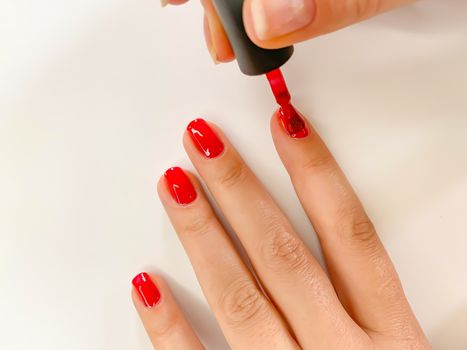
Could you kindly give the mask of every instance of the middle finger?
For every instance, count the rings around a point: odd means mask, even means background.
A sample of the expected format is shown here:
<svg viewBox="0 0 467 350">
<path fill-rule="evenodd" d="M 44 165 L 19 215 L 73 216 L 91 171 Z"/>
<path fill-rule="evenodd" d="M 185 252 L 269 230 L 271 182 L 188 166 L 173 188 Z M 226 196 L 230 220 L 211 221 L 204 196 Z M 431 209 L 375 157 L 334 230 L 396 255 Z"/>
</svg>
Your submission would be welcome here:
<svg viewBox="0 0 467 350">
<path fill-rule="evenodd" d="M 158 190 L 159 196 L 187 253 L 205 295 L 230 346 L 234 349 L 252 348 L 257 349 L 297 349 L 297 345 L 279 314 L 275 308 L 261 291 L 253 276 L 241 259 L 232 242 L 217 219 L 199 183 L 196 179 L 179 168 L 171 168 L 165 173 L 164 177 L 158 184 Z"/>
<path fill-rule="evenodd" d="M 243 245 L 261 282 L 268 294 L 281 311 L 294 331 L 300 344 L 306 348 L 339 348 L 345 331 L 347 340 L 348 331 L 354 332 L 353 336 L 362 333 L 342 307 L 326 274 L 296 233 L 288 220 L 267 191 L 219 130 L 199 118 L 190 124 L 184 138 L 184 144 L 190 158 Z"/>
</svg>

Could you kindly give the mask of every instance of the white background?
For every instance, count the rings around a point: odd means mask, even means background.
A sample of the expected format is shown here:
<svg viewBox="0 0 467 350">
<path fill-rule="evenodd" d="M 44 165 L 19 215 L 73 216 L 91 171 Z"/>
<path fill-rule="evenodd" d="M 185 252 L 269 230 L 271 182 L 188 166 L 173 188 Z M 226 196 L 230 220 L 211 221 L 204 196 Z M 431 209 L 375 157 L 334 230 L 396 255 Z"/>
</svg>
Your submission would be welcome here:
<svg viewBox="0 0 467 350">
<path fill-rule="evenodd" d="M 206 305 L 189 264 L 155 194 L 155 181 L 172 164 L 190 167 L 180 142 L 184 126 L 195 117 L 202 116 L 221 125 L 281 204 L 314 251 L 319 256 L 315 237 L 296 199 L 270 140 L 268 121 L 275 105 L 264 79 L 242 76 L 235 64 L 213 66 L 203 42 L 200 5 L 196 0 L 184 7 L 161 9 L 157 1 L 149 0 L 0 0 L 0 346 L 1 350 L 100 349 L 151 349 L 129 299 L 131 277 L 142 269 L 164 273 L 210 349 L 226 348 Z M 398 269 L 411 303 L 435 348 L 451 350 L 467 349 L 467 2 L 460 0 L 427 0 L 299 46 L 285 71 L 296 105 L 307 114 L 328 143 L 360 195 Z"/>
</svg>

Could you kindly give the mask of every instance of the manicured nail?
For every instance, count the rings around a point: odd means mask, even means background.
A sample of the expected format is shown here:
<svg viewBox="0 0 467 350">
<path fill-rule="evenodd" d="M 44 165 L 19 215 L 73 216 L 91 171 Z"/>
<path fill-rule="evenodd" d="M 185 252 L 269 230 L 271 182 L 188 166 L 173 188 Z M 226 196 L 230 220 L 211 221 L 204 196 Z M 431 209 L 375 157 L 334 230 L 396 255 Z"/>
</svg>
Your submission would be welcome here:
<svg viewBox="0 0 467 350">
<path fill-rule="evenodd" d="M 197 195 L 196 191 L 193 185 L 188 177 L 182 169 L 178 167 L 174 167 L 167 170 L 164 175 L 170 192 L 172 196 L 178 204 L 185 205 L 192 203 L 196 199 Z"/>
<path fill-rule="evenodd" d="M 309 133 L 307 125 L 305 121 L 291 104 L 287 104 L 282 106 L 279 110 L 279 117 L 282 125 L 286 132 L 293 138 L 305 138 Z"/>
<path fill-rule="evenodd" d="M 316 9 L 315 0 L 252 0 L 250 9 L 253 28 L 258 39 L 263 40 L 268 40 L 292 33 L 311 24 L 315 16 Z"/>
<path fill-rule="evenodd" d="M 169 4 L 169 0 L 160 0 L 161 6 L 162 7 L 164 7 L 168 5 Z"/>
<path fill-rule="evenodd" d="M 201 119 L 195 119 L 188 125 L 187 130 L 193 142 L 199 151 L 206 157 L 211 159 L 215 158 L 221 154 L 224 149 L 224 145 L 217 135 L 211 128 L 205 120 Z"/>
<path fill-rule="evenodd" d="M 132 281 L 133 286 L 135 287 L 139 294 L 146 307 L 151 308 L 155 306 L 159 301 L 161 297 L 160 293 L 157 287 L 151 279 L 147 273 L 143 272 L 134 277 Z"/>
</svg>

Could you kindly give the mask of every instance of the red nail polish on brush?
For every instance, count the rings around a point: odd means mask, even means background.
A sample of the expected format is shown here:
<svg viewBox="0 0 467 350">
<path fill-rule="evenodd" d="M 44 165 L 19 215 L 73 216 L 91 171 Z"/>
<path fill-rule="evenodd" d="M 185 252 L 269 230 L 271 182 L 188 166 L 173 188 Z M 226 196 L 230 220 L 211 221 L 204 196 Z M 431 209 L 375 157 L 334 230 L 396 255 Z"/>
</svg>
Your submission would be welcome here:
<svg viewBox="0 0 467 350">
<path fill-rule="evenodd" d="M 182 205 L 186 205 L 191 203 L 197 198 L 197 194 L 195 189 L 193 185 L 188 177 L 182 169 L 178 167 L 174 167 L 167 170 L 164 175 L 167 185 L 172 196 L 177 203 Z"/>
<path fill-rule="evenodd" d="M 224 149 L 224 145 L 220 139 L 205 120 L 201 119 L 197 119 L 188 124 L 187 130 L 193 142 L 199 151 L 206 157 L 211 159 L 218 157 L 222 153 Z"/>
<path fill-rule="evenodd" d="M 278 49 L 265 49 L 260 47 L 253 43 L 246 32 L 242 12 L 244 0 L 212 0 L 236 57 L 236 61 L 240 69 L 244 74 L 253 76 L 266 74 L 280 109 L 278 115 L 285 131 L 293 138 L 305 138 L 309 133 L 306 122 L 296 110 L 291 103 L 291 97 L 280 69 L 290 58 L 294 51 L 293 46 L 286 47 Z M 202 142 L 208 143 L 211 140 L 198 137 L 191 133 L 198 148 L 209 158 L 215 157 L 217 153 L 221 153 L 221 148 L 216 149 L 215 145 L 210 144 L 207 148 Z"/>
<path fill-rule="evenodd" d="M 161 295 L 157 287 L 151 279 L 147 273 L 144 272 L 139 274 L 133 278 L 132 283 L 135 288 L 140 296 L 146 307 L 151 308 L 155 306 L 160 301 Z"/>
<path fill-rule="evenodd" d="M 309 132 L 305 121 L 296 110 L 291 103 L 291 97 L 284 78 L 280 69 L 276 69 L 266 74 L 272 90 L 277 102 L 280 106 L 279 115 L 281 123 L 286 132 L 293 138 L 303 138 L 308 136 Z"/>
<path fill-rule="evenodd" d="M 277 102 L 281 107 L 279 113 L 280 120 L 286 132 L 293 138 L 303 138 L 307 136 L 309 132 L 305 121 L 295 109 L 290 102 L 291 98 L 284 79 L 280 69 L 290 58 L 294 51 L 293 46 L 270 50 L 261 48 L 251 41 L 246 32 L 242 12 L 244 0 L 213 0 L 213 2 L 236 56 L 236 60 L 242 72 L 247 75 L 261 75 L 266 74 L 269 81 Z"/>
<path fill-rule="evenodd" d="M 284 78 L 282 73 L 279 68 L 267 73 L 266 76 L 270 84 L 273 93 L 276 99 L 277 103 L 281 106 L 289 104 L 291 100 L 291 96 L 289 92 Z"/>
</svg>

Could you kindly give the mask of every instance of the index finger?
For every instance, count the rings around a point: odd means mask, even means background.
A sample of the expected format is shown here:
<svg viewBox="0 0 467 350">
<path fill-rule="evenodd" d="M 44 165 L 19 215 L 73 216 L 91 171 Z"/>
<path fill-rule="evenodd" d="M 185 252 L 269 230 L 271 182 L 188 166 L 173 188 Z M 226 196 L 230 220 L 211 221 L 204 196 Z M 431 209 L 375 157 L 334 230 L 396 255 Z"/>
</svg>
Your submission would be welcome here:
<svg viewBox="0 0 467 350">
<path fill-rule="evenodd" d="M 401 324 L 405 334 L 420 340 L 424 337 L 405 296 L 398 276 L 391 261 L 361 203 L 333 156 L 315 130 L 308 124 L 309 132 L 306 137 L 299 139 L 292 138 L 285 132 L 279 121 L 279 117 L 275 115 L 271 123 L 273 139 L 277 150 L 291 178 L 302 205 L 311 221 L 319 238 L 333 284 L 342 303 L 354 319 L 362 328 L 372 332 L 398 337 L 401 333 Z M 395 314 L 399 317 L 387 317 Z"/>
<path fill-rule="evenodd" d="M 185 3 L 189 1 L 187 0 L 160 0 L 162 7 L 164 7 L 169 4 L 174 5 L 180 5 Z"/>
</svg>

